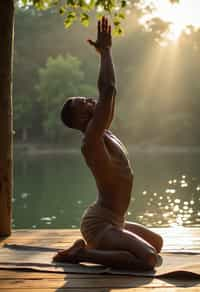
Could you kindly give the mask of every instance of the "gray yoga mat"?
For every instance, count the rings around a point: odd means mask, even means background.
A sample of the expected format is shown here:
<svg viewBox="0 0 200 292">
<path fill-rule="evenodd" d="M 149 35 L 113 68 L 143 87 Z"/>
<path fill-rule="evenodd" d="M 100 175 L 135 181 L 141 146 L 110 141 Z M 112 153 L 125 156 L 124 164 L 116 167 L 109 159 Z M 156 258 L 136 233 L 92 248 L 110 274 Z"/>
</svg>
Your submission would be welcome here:
<svg viewBox="0 0 200 292">
<path fill-rule="evenodd" d="M 161 253 L 160 262 L 154 271 L 123 270 L 85 263 L 78 264 L 58 263 L 52 262 L 53 257 L 58 250 L 54 248 L 40 247 L 21 245 L 6 245 L 0 249 L 0 269 L 17 269 L 41 271 L 49 272 L 64 273 L 91 274 L 101 274 L 124 275 L 144 276 L 147 277 L 179 276 L 200 278 L 200 251 L 192 251 L 188 250 L 180 251 L 176 250 L 163 252 Z"/>
</svg>

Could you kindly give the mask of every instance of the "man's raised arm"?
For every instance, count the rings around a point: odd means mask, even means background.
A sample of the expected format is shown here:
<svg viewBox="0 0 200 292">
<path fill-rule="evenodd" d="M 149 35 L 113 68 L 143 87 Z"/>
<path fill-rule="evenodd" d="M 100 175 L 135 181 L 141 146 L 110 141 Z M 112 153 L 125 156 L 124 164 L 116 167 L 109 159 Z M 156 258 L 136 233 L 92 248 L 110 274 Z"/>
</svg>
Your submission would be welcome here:
<svg viewBox="0 0 200 292">
<path fill-rule="evenodd" d="M 102 28 L 101 27 L 99 23 L 98 24 L 98 30 L 100 35 L 103 34 L 106 34 L 101 37 L 99 41 L 102 47 L 96 49 L 99 51 L 101 60 L 100 67 L 100 69 L 98 81 L 98 87 L 100 95 L 100 98 L 108 95 L 106 93 L 107 91 L 112 93 L 113 89 L 115 90 L 115 80 L 114 67 L 112 62 L 111 51 L 112 40 L 111 35 L 111 28 L 110 24 L 108 27 L 108 23 L 106 18 L 102 18 Z M 101 31 L 101 28 L 105 30 L 105 32 Z"/>
<path fill-rule="evenodd" d="M 98 23 L 97 41 L 95 42 L 89 40 L 89 43 L 94 46 L 97 51 L 100 55 L 100 69 L 98 81 L 99 97 L 98 103 L 97 103 L 93 118 L 89 124 L 87 129 L 85 135 L 86 140 L 91 138 L 94 143 L 94 140 L 99 138 L 103 133 L 105 129 L 108 129 L 113 117 L 114 107 L 114 102 L 116 93 L 114 67 L 112 62 L 111 51 L 112 40 L 111 31 L 111 27 L 108 23 L 108 19 L 104 17 Z"/>
</svg>

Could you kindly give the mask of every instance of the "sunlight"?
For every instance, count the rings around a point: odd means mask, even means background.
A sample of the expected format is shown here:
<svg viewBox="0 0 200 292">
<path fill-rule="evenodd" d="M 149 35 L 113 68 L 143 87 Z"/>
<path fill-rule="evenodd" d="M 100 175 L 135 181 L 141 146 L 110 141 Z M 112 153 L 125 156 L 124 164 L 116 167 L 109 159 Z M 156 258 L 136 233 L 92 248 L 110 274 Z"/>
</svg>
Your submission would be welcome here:
<svg viewBox="0 0 200 292">
<path fill-rule="evenodd" d="M 174 41 L 178 40 L 178 39 L 180 36 L 183 30 L 183 28 L 180 24 L 180 27 L 178 24 L 174 25 L 176 24 L 172 24 L 170 27 L 170 31 L 167 33 L 166 37 L 170 40 Z"/>
<path fill-rule="evenodd" d="M 176 41 L 188 25 L 192 25 L 196 28 L 200 27 L 200 19 L 199 15 L 200 7 L 200 1 L 198 0 L 181 0 L 179 3 L 173 4 L 170 3 L 169 0 L 144 0 L 145 4 L 150 5 L 153 7 L 152 17 L 158 17 L 165 21 L 169 22 L 171 23 L 169 32 L 166 34 L 166 38 L 173 41 Z"/>
</svg>

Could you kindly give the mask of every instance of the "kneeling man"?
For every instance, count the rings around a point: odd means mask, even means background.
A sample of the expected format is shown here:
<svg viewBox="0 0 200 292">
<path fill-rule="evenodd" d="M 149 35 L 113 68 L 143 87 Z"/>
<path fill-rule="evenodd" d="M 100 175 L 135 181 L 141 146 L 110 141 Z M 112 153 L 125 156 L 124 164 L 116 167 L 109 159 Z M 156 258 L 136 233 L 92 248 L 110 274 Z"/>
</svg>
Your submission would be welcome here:
<svg viewBox="0 0 200 292">
<path fill-rule="evenodd" d="M 81 223 L 81 230 L 84 240 L 79 239 L 68 249 L 57 253 L 53 260 L 75 263 L 82 262 L 89 262 L 117 268 L 153 269 L 157 262 L 157 255 L 161 250 L 163 242 L 161 236 L 139 224 L 125 221 L 125 215 L 129 206 L 133 182 L 133 173 L 128 156 L 127 150 L 120 140 L 109 130 L 113 117 L 115 102 L 116 91 L 114 69 L 112 61 L 111 50 L 112 41 L 111 32 L 111 28 L 106 17 L 103 17 L 98 23 L 96 41 L 89 40 L 90 45 L 94 47 L 100 56 L 100 69 L 98 81 L 99 97 L 98 101 L 92 98 L 80 97 L 69 98 L 64 105 L 61 112 L 61 116 L 63 123 L 67 126 L 81 131 L 83 135 L 81 150 L 87 164 L 95 178 L 98 191 L 98 195 L 95 202 L 87 209 L 83 215 Z"/>
</svg>

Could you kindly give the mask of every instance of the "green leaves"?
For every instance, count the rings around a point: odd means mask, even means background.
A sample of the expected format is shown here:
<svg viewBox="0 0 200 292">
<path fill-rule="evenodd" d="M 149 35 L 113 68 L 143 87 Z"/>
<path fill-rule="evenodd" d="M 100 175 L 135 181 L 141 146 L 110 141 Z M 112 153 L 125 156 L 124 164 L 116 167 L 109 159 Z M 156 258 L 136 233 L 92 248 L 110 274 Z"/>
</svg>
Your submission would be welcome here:
<svg viewBox="0 0 200 292">
<path fill-rule="evenodd" d="M 78 2 L 74 0 L 68 0 L 66 5 L 60 7 L 59 10 L 60 15 L 64 16 L 65 17 L 64 24 L 65 27 L 68 28 L 72 25 L 75 20 L 79 19 L 82 25 L 83 25 L 87 27 L 89 24 L 89 14 L 83 11 L 89 11 L 94 3 L 94 0 L 90 1 L 91 2 L 87 4 L 86 5 L 85 0 L 78 0 Z M 78 10 L 77 8 L 82 8 Z"/>
<path fill-rule="evenodd" d="M 21 2 L 25 7 L 27 4 L 27 0 L 21 0 Z"/>
<path fill-rule="evenodd" d="M 71 27 L 75 20 L 79 19 L 79 20 L 83 26 L 87 27 L 89 25 L 90 21 L 90 17 L 89 13 L 90 13 L 92 9 L 96 9 L 96 14 L 98 19 L 99 18 L 100 19 L 105 13 L 110 14 L 114 27 L 114 35 L 121 35 L 123 34 L 123 30 L 121 26 L 121 21 L 125 19 L 125 14 L 122 7 L 126 7 L 126 0 L 124 0 L 120 2 L 119 3 L 115 0 L 105 0 L 107 1 L 99 0 L 67 0 L 65 5 L 59 7 L 59 13 L 63 16 L 65 17 L 64 22 L 64 26 L 67 28 Z M 117 12 L 116 9 L 116 3 L 118 3 L 117 9 Z"/>
<path fill-rule="evenodd" d="M 116 36 L 120 36 L 124 35 L 124 30 L 120 25 L 116 25 L 113 30 L 113 35 Z"/>
<path fill-rule="evenodd" d="M 65 27 L 68 28 L 71 26 L 76 19 L 77 17 L 75 12 L 74 11 L 70 11 L 66 13 L 68 14 L 67 15 L 64 22 Z"/>
<path fill-rule="evenodd" d="M 38 9 L 41 10 L 45 10 L 51 8 L 53 6 L 58 5 L 59 1 L 57 0 L 31 0 L 33 1 L 33 5 Z M 24 0 L 27 2 L 31 2 L 32 1 Z"/>
<path fill-rule="evenodd" d="M 125 19 L 125 13 L 121 12 L 119 14 L 118 12 L 118 17 L 122 19 Z"/>
<path fill-rule="evenodd" d="M 44 7 L 48 8 L 47 7 L 49 1 L 37 0 L 33 0 L 33 3 L 36 8 L 40 10 L 42 10 L 46 8 Z"/>
<path fill-rule="evenodd" d="M 113 21 L 114 28 L 113 31 L 113 35 L 116 36 L 120 36 L 124 34 L 124 31 L 121 25 L 121 22 L 124 18 L 125 20 L 125 14 L 123 12 L 119 11 L 119 12 L 114 14 Z"/>
<path fill-rule="evenodd" d="M 63 6 L 59 8 L 59 13 L 62 15 L 64 15 L 66 10 L 65 9 Z"/>
<path fill-rule="evenodd" d="M 125 8 L 127 5 L 127 1 L 126 0 L 122 0 L 121 3 L 121 8 Z"/>
<path fill-rule="evenodd" d="M 82 13 L 80 16 L 80 20 L 82 24 L 83 25 L 87 27 L 89 24 L 89 15 L 85 13 Z"/>
<path fill-rule="evenodd" d="M 29 5 L 32 3 L 36 8 L 40 10 L 44 10 L 49 8 L 53 6 L 57 6 L 59 14 L 64 17 L 64 26 L 67 28 L 71 27 L 75 20 L 79 20 L 83 26 L 88 26 L 90 22 L 90 14 L 94 11 L 97 17 L 109 14 L 113 22 L 115 35 L 118 35 L 122 33 L 121 22 L 125 17 L 124 9 L 129 5 L 127 4 L 128 0 L 67 0 L 63 1 L 57 0 L 21 0 L 21 2 L 24 6 Z"/>
<path fill-rule="evenodd" d="M 104 15 L 111 17 L 113 26 L 114 26 L 113 33 L 115 36 L 124 34 L 123 33 L 122 23 L 126 16 L 125 12 L 131 9 L 129 8 L 135 6 L 135 8 L 138 3 L 142 3 L 142 0 L 131 0 L 133 1 L 127 0 L 21 0 L 21 2 L 24 6 L 33 4 L 37 9 L 42 10 L 47 9 L 53 6 L 57 6 L 59 14 L 64 17 L 64 24 L 65 28 L 71 27 L 73 23 L 78 19 L 82 25 L 86 27 L 90 24 L 90 13 L 95 12 L 97 18 L 101 18 Z M 180 0 L 167 0 L 173 4 L 181 2 Z"/>
</svg>

